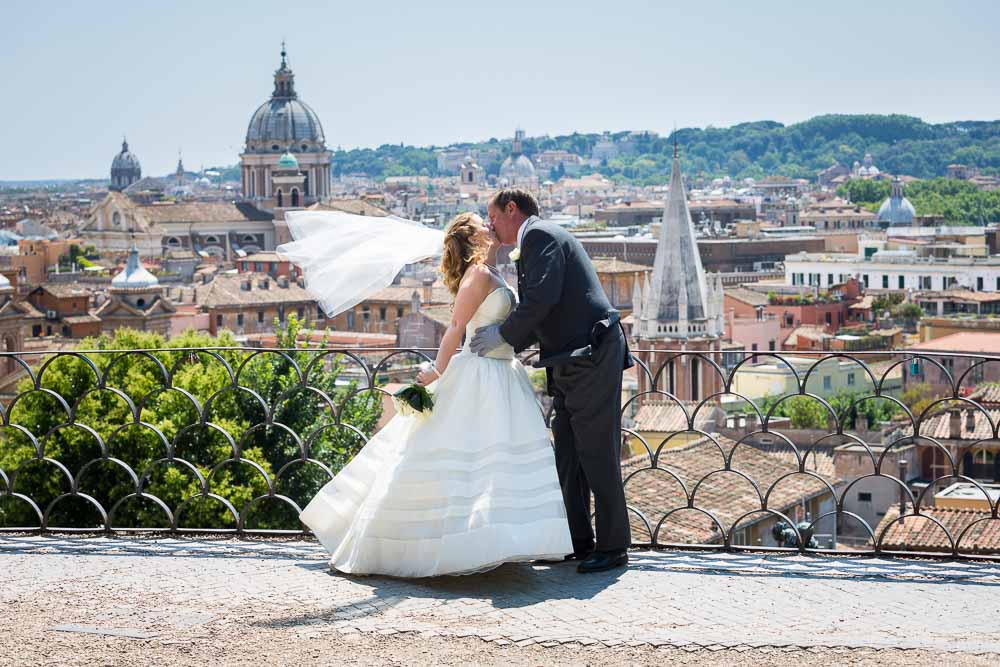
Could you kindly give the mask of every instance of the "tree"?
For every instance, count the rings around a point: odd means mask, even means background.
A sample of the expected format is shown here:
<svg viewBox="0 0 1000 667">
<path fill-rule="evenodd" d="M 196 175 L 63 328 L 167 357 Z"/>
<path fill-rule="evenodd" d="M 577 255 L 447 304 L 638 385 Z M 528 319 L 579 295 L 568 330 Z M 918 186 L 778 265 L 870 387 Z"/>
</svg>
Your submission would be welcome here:
<svg viewBox="0 0 1000 667">
<path fill-rule="evenodd" d="M 64 465 L 78 480 L 80 491 L 93 497 L 107 510 L 134 490 L 126 465 L 143 478 L 143 491 L 161 499 L 175 512 L 184 500 L 193 498 L 181 516 L 181 526 L 201 528 L 233 527 L 233 517 L 219 499 L 204 498 L 196 469 L 208 483 L 208 491 L 228 501 L 239 512 L 252 500 L 268 493 L 266 474 L 278 492 L 302 506 L 328 478 L 322 468 L 300 461 L 302 451 L 294 433 L 310 443 L 309 458 L 323 463 L 336 473 L 362 446 L 381 416 L 381 401 L 374 391 L 355 394 L 357 384 L 339 380 L 344 367 L 333 353 L 309 369 L 308 386 L 325 393 L 342 412 L 340 423 L 315 391 L 299 387 L 300 374 L 318 354 L 295 350 L 286 355 L 230 350 L 207 352 L 180 350 L 235 345 L 230 333 L 215 338 L 193 330 L 167 341 L 155 334 L 120 329 L 112 336 L 81 341 L 81 350 L 160 350 L 146 353 L 89 355 L 97 371 L 79 356 L 55 357 L 41 374 L 40 384 L 46 391 L 34 391 L 28 378 L 18 385 L 22 397 L 11 407 L 11 420 L 37 436 L 46 456 Z M 23 464 L 13 490 L 30 496 L 44 509 L 53 499 L 69 490 L 64 476 L 52 464 L 38 460 L 29 436 L 9 427 L 0 434 L 0 468 L 9 474 Z M 164 511 L 150 499 L 132 498 L 120 506 L 113 523 L 121 527 L 167 527 Z M 50 524 L 65 527 L 92 527 L 99 524 L 99 513 L 81 498 L 68 498 L 58 504 Z M 247 528 L 298 528 L 294 510 L 270 498 L 255 506 Z M 27 503 L 0 500 L 0 526 L 30 526 L 38 522 Z M 278 330 L 278 346 L 295 348 L 300 323 L 291 317 L 287 326 Z M 54 392 L 77 410 L 72 421 Z M 105 443 L 112 460 L 101 457 L 101 442 Z M 228 370 L 238 374 L 238 389 Z M 109 388 L 121 389 L 130 400 Z M 338 424 L 352 424 L 356 432 Z"/>
</svg>

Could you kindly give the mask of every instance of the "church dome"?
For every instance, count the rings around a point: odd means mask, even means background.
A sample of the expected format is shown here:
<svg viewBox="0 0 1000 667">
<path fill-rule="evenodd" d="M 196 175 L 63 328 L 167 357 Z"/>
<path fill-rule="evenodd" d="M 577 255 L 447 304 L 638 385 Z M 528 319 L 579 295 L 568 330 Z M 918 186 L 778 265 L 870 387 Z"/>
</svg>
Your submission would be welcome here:
<svg viewBox="0 0 1000 667">
<path fill-rule="evenodd" d="M 116 155 L 113 159 L 110 172 L 111 178 L 111 188 L 115 190 L 121 190 L 141 179 L 141 167 L 138 158 L 130 151 L 126 140 L 123 139 L 121 152 Z"/>
<path fill-rule="evenodd" d="M 296 170 L 300 167 L 297 158 L 291 153 L 286 151 L 280 158 L 277 164 L 278 169 L 285 170 Z"/>
<path fill-rule="evenodd" d="M 522 154 L 515 156 L 510 156 L 503 161 L 500 170 L 500 177 L 512 184 L 533 179 L 535 176 L 535 169 L 529 158 Z"/>
<path fill-rule="evenodd" d="M 158 279 L 144 267 L 140 261 L 137 247 L 133 245 L 128 258 L 125 269 L 117 274 L 111 281 L 111 285 L 112 289 L 142 289 L 154 287 L 158 286 Z"/>
<path fill-rule="evenodd" d="M 258 107 L 251 118 L 246 135 L 246 152 L 271 153 L 289 148 L 296 152 L 313 152 L 326 150 L 324 133 L 319 118 L 313 109 L 299 99 L 294 87 L 294 74 L 287 64 L 285 51 L 283 46 L 281 63 L 274 75 L 275 87 L 270 99 Z"/>
<path fill-rule="evenodd" d="M 911 202 L 904 196 L 902 183 L 898 178 L 893 181 L 890 197 L 885 200 L 880 207 L 877 216 L 879 222 L 886 223 L 890 226 L 909 226 L 913 224 L 916 217 L 915 209 Z"/>
</svg>

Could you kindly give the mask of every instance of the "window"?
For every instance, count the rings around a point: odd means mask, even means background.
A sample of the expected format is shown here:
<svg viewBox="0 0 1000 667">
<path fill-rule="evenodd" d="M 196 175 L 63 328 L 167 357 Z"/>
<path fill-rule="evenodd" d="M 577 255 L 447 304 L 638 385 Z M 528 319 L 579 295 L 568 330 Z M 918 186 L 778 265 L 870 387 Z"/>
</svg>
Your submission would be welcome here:
<svg viewBox="0 0 1000 667">
<path fill-rule="evenodd" d="M 976 278 L 977 284 L 977 291 L 983 291 L 984 287 L 984 280 L 981 276 Z"/>
<path fill-rule="evenodd" d="M 858 502 L 864 502 L 868 503 L 872 502 L 872 494 L 869 492 L 859 492 L 857 496 Z"/>
<path fill-rule="evenodd" d="M 285 320 L 285 309 L 283 305 L 279 305 L 278 308 L 278 316 L 279 322 L 284 322 Z"/>
<path fill-rule="evenodd" d="M 827 326 L 831 326 L 832 324 L 832 315 L 830 312 L 826 312 L 825 315 L 825 322 Z"/>
<path fill-rule="evenodd" d="M 932 280 L 931 276 L 919 276 L 919 288 L 922 290 L 928 290 L 932 289 Z"/>
<path fill-rule="evenodd" d="M 855 374 L 852 372 L 847 374 L 847 383 L 850 387 L 851 386 L 855 385 Z"/>
<path fill-rule="evenodd" d="M 216 325 L 219 327 L 223 326 L 224 319 L 223 315 L 220 314 L 216 316 Z"/>
<path fill-rule="evenodd" d="M 957 285 L 958 281 L 957 277 L 953 276 L 949 276 L 944 279 L 945 286 L 946 289 Z"/>
<path fill-rule="evenodd" d="M 370 310 L 368 306 L 364 306 L 362 309 L 362 317 L 363 321 L 368 322 L 370 319 Z"/>
<path fill-rule="evenodd" d="M 862 280 L 865 287 L 868 288 L 869 286 L 869 275 L 867 274 L 863 274 L 862 276 Z"/>
<path fill-rule="evenodd" d="M 320 306 L 316 306 L 316 318 L 319 319 L 323 319 L 323 315 L 322 310 Z"/>
<path fill-rule="evenodd" d="M 899 275 L 898 278 L 898 288 L 900 289 L 904 289 L 905 287 L 905 279 L 904 275 Z"/>
<path fill-rule="evenodd" d="M 304 320 L 305 318 L 305 309 L 302 307 L 298 307 L 297 310 L 297 316 L 299 320 Z"/>
<path fill-rule="evenodd" d="M 257 319 L 258 323 L 263 323 L 264 321 L 264 317 L 265 315 L 263 311 L 258 311 L 257 314 Z"/>
<path fill-rule="evenodd" d="M 387 317 L 387 308 L 383 306 L 379 308 L 379 311 L 380 321 L 386 321 Z"/>
<path fill-rule="evenodd" d="M 888 275 L 883 275 L 882 278 L 882 286 L 885 290 L 889 288 L 889 279 Z"/>
<path fill-rule="evenodd" d="M 237 326 L 242 327 L 244 324 L 244 314 L 242 313 L 238 313 L 237 316 L 236 323 L 237 321 Z"/>
<path fill-rule="evenodd" d="M 404 308 L 402 307 L 397 307 L 397 318 L 402 318 L 404 315 Z"/>
<path fill-rule="evenodd" d="M 834 284 L 834 274 L 828 272 L 827 277 L 827 285 L 829 286 Z"/>
<path fill-rule="evenodd" d="M 121 226 L 121 214 L 117 211 L 113 213 L 112 219 L 113 225 L 117 227 Z"/>
<path fill-rule="evenodd" d="M 769 341 L 768 346 L 769 351 L 773 351 L 772 352 L 776 350 L 776 343 L 773 339 Z"/>
<path fill-rule="evenodd" d="M 832 380 L 831 376 L 827 375 L 823 377 L 823 390 L 830 390 L 832 387 Z"/>
<path fill-rule="evenodd" d="M 263 264 L 260 262 L 255 262 L 254 265 L 254 271 L 257 272 L 261 272 L 265 269 L 263 269 Z"/>
<path fill-rule="evenodd" d="M 999 291 L 1000 291 L 1000 277 L 997 277 L 996 280 L 996 290 Z"/>
</svg>

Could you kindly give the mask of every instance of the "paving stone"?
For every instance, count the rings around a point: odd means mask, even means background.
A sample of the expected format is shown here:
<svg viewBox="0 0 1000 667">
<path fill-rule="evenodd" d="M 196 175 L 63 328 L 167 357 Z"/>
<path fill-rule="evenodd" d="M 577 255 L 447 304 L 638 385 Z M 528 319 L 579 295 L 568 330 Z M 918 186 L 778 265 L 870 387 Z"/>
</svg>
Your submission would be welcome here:
<svg viewBox="0 0 1000 667">
<path fill-rule="evenodd" d="M 416 633 L 421 637 L 448 636 L 474 637 L 504 645 L 512 643 L 571 644 L 602 650 L 608 646 L 676 646 L 695 651 L 707 646 L 715 651 L 767 647 L 797 652 L 803 647 L 894 648 L 981 653 L 1000 651 L 994 620 L 1000 615 L 1000 567 L 992 563 L 818 557 L 811 555 L 775 555 L 634 551 L 631 567 L 611 577 L 581 577 L 571 568 L 517 564 L 478 575 L 410 581 L 376 576 L 345 576 L 329 570 L 325 552 L 313 542 L 57 537 L 0 537 L 0 603 L 25 603 L 42 592 L 86 600 L 90 616 L 67 610 L 65 623 L 103 634 L 136 632 L 164 636 L 183 628 L 217 625 L 257 614 L 258 621 L 307 633 Z M 913 614 L 913 608 L 934 609 L 934 614 Z"/>
</svg>

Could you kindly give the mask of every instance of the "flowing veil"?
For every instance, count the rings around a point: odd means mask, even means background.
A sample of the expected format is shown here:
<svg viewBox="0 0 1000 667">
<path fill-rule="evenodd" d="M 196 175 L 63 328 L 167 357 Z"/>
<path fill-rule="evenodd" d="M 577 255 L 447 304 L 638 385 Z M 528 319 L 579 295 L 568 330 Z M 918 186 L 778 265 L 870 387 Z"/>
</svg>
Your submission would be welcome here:
<svg viewBox="0 0 1000 667">
<path fill-rule="evenodd" d="M 364 216 L 334 211 L 305 211 L 288 212 L 285 216 L 293 241 L 276 247 L 277 252 L 301 268 L 307 290 L 313 295 L 328 317 L 333 317 L 390 285 L 403 266 L 442 254 L 444 235 L 442 231 L 428 228 L 418 223 L 393 216 L 385 217 Z"/>
</svg>

